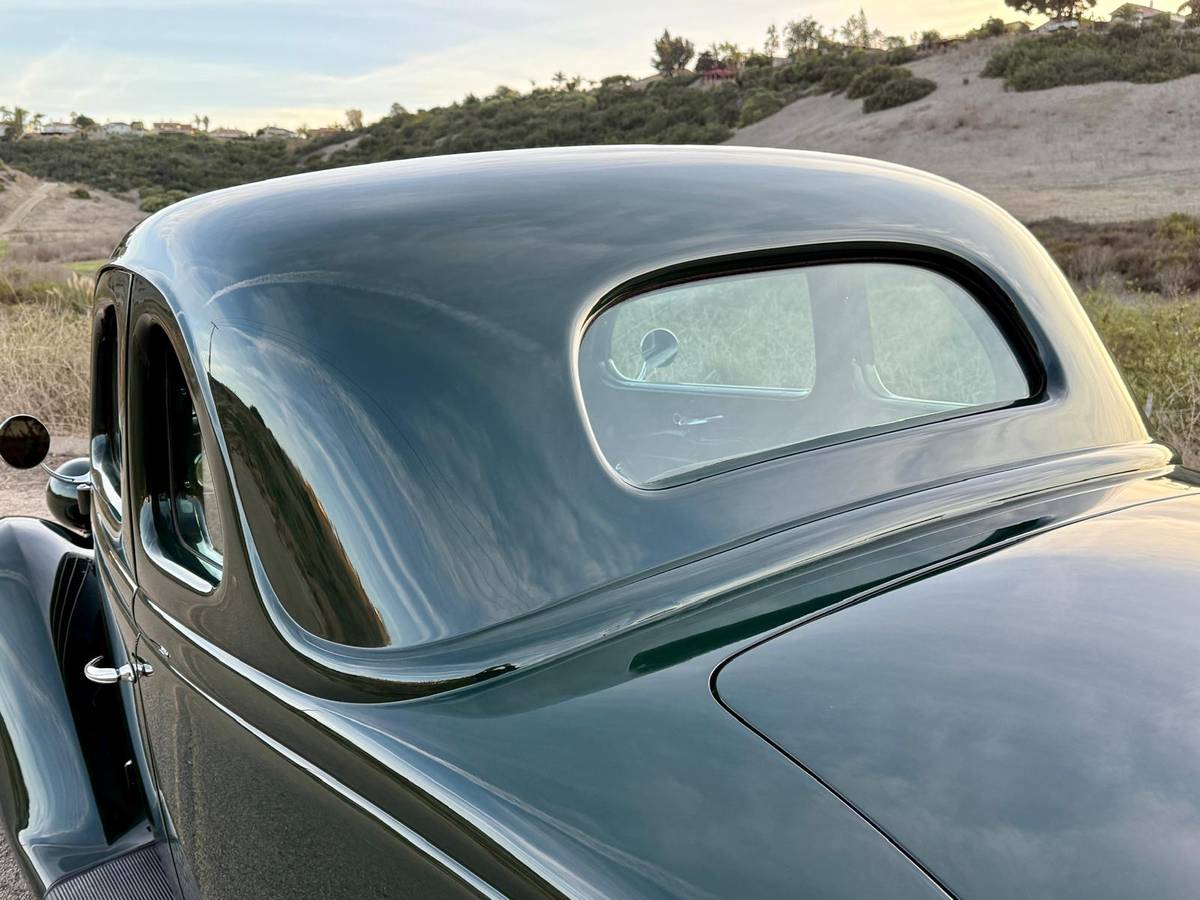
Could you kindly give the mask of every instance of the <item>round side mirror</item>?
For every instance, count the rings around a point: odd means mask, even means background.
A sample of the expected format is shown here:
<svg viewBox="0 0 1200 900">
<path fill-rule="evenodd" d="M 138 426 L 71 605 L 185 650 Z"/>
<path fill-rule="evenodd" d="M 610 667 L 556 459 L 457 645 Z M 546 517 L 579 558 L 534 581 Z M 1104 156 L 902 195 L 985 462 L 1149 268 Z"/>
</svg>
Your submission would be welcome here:
<svg viewBox="0 0 1200 900">
<path fill-rule="evenodd" d="M 13 468 L 22 469 L 29 469 L 41 464 L 48 454 L 50 447 L 50 435 L 45 426 L 35 417 L 27 415 L 14 415 L 0 423 L 0 458 Z"/>
<path fill-rule="evenodd" d="M 673 332 L 664 328 L 656 328 L 647 332 L 643 337 L 640 343 L 640 352 L 643 364 L 637 380 L 644 380 L 650 371 L 666 367 L 672 363 L 678 354 L 679 350 L 679 340 Z"/>
</svg>

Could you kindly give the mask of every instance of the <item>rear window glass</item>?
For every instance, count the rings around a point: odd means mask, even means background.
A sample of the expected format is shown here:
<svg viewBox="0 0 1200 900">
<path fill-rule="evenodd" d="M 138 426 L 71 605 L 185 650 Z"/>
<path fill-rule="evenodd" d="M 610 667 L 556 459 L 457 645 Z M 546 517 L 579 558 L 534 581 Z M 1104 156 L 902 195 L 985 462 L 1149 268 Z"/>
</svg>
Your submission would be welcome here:
<svg viewBox="0 0 1200 900">
<path fill-rule="evenodd" d="M 604 458 L 627 480 L 642 487 L 665 484 L 694 471 L 795 445 L 929 417 L 942 417 L 1015 402 L 1030 396 L 1030 386 L 1017 356 L 987 311 L 959 285 L 933 270 L 900 264 L 863 262 L 813 266 L 716 278 L 646 293 L 617 304 L 597 316 L 583 337 L 580 379 L 587 414 Z"/>
</svg>

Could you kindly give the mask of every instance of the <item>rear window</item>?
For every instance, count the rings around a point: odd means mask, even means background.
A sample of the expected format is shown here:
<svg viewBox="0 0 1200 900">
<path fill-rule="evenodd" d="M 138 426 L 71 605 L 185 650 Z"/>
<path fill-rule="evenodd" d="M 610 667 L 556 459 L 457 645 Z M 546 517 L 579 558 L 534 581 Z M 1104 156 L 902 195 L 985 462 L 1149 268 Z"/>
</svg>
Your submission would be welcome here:
<svg viewBox="0 0 1200 900">
<path fill-rule="evenodd" d="M 1017 355 L 987 311 L 959 284 L 932 270 L 903 264 L 855 262 L 725 276 L 645 293 L 611 306 L 594 320 L 582 339 L 580 380 L 587 414 L 603 456 L 622 477 L 638 486 L 662 486 L 693 473 L 806 443 L 1005 405 L 1030 397 L 1030 385 Z"/>
</svg>

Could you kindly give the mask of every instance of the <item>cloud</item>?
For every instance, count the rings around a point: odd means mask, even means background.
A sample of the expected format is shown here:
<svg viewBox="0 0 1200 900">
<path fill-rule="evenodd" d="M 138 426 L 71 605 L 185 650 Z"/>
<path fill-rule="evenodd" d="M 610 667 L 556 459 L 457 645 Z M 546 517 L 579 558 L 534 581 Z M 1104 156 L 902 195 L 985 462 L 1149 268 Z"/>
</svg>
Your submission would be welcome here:
<svg viewBox="0 0 1200 900">
<path fill-rule="evenodd" d="M 65 0 L 40 0 L 37 6 L 0 0 L 0 16 L 8 25 L 0 35 L 0 104 L 19 104 L 56 118 L 78 110 L 99 119 L 186 119 L 206 113 L 214 123 L 247 127 L 325 123 L 340 118 L 347 107 L 363 108 L 369 120 L 384 114 L 393 101 L 412 109 L 450 103 L 468 93 L 486 94 L 502 83 L 523 91 L 533 82 L 547 84 L 556 70 L 595 79 L 612 74 L 647 75 L 652 39 L 666 27 L 693 40 L 698 49 L 721 39 L 757 47 L 768 24 L 809 13 L 828 25 L 842 22 L 860 3 L 818 0 L 801 10 L 779 0 L 747 0 L 734 4 L 717 0 L 610 0 L 604 4 L 539 0 L 472 2 L 349 0 L 336 5 L 318 0 L 268 0 L 216 5 L 185 0 L 126 0 L 101 7 Z M 871 21 L 890 34 L 931 27 L 950 32 L 977 24 L 990 14 L 1006 14 L 999 0 L 960 3 L 938 0 L 914 12 L 911 4 L 890 0 L 866 6 Z M 56 39 L 54 35 L 87 33 L 87 38 Z"/>
</svg>

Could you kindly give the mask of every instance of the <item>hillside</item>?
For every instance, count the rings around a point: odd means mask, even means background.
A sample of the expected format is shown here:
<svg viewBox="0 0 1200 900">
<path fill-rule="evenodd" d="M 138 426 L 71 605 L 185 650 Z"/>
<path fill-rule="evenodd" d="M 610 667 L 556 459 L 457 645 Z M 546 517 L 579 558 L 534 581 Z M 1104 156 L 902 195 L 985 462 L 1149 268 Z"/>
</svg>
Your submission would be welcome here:
<svg viewBox="0 0 1200 900">
<path fill-rule="evenodd" d="M 112 248 L 130 228 L 145 216 L 134 203 L 94 189 L 87 189 L 87 197 L 75 195 L 76 186 L 37 178 L 0 164 L 0 279 L 15 268 L 30 269 L 42 264 L 70 262 L 107 257 Z"/>
<path fill-rule="evenodd" d="M 1155 84 L 1101 83 L 1019 93 L 1006 91 L 999 79 L 978 77 L 998 40 L 967 44 L 908 64 L 914 75 L 935 80 L 939 88 L 931 95 L 907 106 L 864 115 L 859 104 L 840 95 L 808 96 L 737 132 L 729 144 L 816 150 L 879 158 L 931 171 L 982 192 L 1025 221 L 1057 216 L 1086 221 L 1113 221 L 1157 217 L 1178 211 L 1200 215 L 1200 175 L 1197 171 L 1195 148 L 1200 145 L 1200 74 Z"/>
</svg>

